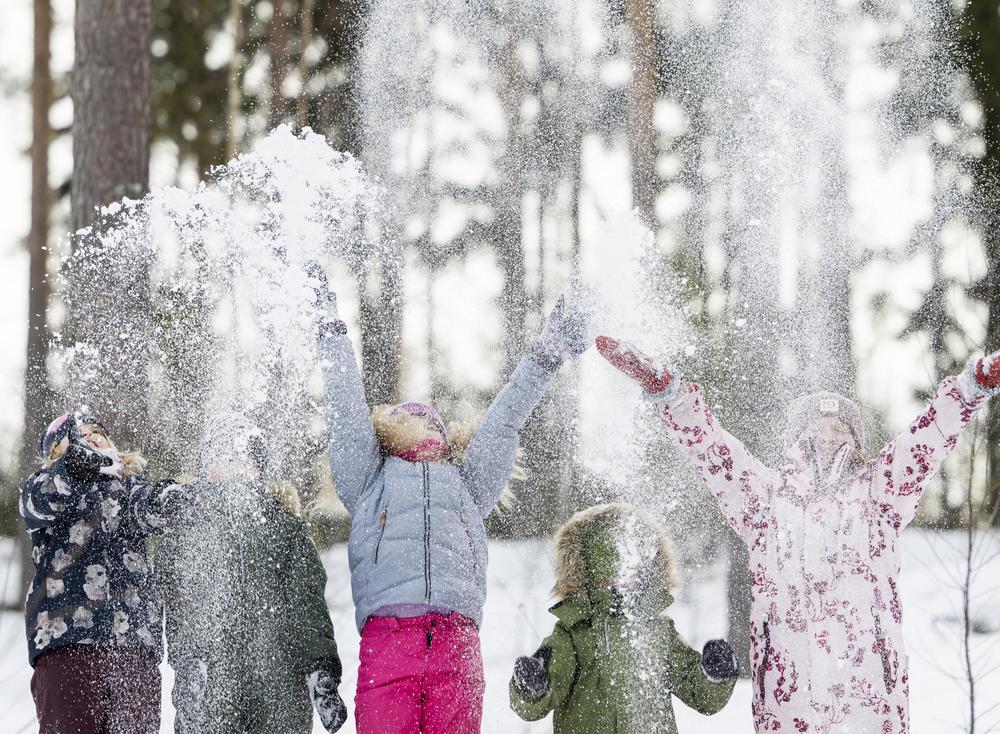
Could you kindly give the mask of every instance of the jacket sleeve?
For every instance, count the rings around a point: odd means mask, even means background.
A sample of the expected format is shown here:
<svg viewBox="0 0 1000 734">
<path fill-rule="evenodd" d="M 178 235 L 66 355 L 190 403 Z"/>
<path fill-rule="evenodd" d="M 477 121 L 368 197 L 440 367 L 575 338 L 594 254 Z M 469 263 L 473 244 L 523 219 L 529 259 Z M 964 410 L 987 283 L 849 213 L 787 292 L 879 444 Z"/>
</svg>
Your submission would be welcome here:
<svg viewBox="0 0 1000 734">
<path fill-rule="evenodd" d="M 33 474 L 26 482 L 21 492 L 19 506 L 20 513 L 29 531 L 45 528 L 77 517 L 99 501 L 98 493 L 93 491 L 93 483 L 81 482 L 69 477 L 63 464 L 63 460 L 59 459 L 48 467 Z"/>
<path fill-rule="evenodd" d="M 774 472 L 753 456 L 741 442 L 723 429 L 706 404 L 701 386 L 694 382 L 681 385 L 682 392 L 679 401 L 672 404 L 658 403 L 657 407 L 670 431 L 690 460 L 698 476 L 708 487 L 730 525 L 749 546 L 762 512 L 762 489 L 774 481 Z"/>
<path fill-rule="evenodd" d="M 485 413 L 468 446 L 461 468 L 462 476 L 482 516 L 486 517 L 499 500 L 514 465 L 519 433 L 544 394 L 552 375 L 529 358 L 523 358 L 507 383 L 499 392 Z"/>
<path fill-rule="evenodd" d="M 187 488 L 172 481 L 164 481 L 151 484 L 141 479 L 130 479 L 128 491 L 128 516 L 131 526 L 139 535 L 150 535 L 162 532 L 169 525 L 172 518 L 186 502 L 193 502 L 193 496 Z"/>
<path fill-rule="evenodd" d="M 735 678 L 720 682 L 712 682 L 706 675 L 702 667 L 702 655 L 690 647 L 680 638 L 671 620 L 665 620 L 666 628 L 668 667 L 670 678 L 671 692 L 689 707 L 705 715 L 711 715 L 721 710 L 729 700 L 735 687 Z"/>
<path fill-rule="evenodd" d="M 562 705 L 571 693 L 577 672 L 577 661 L 571 635 L 561 624 L 557 624 L 554 630 L 542 643 L 539 649 L 548 647 L 552 652 L 549 664 L 549 690 L 542 697 L 533 700 L 525 698 L 516 689 L 512 678 L 509 684 L 510 707 L 518 716 L 527 721 L 534 721 L 542 719 L 551 711 Z"/>
<path fill-rule="evenodd" d="M 330 457 L 333 480 L 338 496 L 349 512 L 353 513 L 355 506 L 363 491 L 373 480 L 381 463 L 381 457 L 364 392 L 361 377 L 349 337 L 345 334 L 328 334 L 320 337 L 318 344 L 326 396 L 325 418 L 330 442 Z"/>
<path fill-rule="evenodd" d="M 956 377 L 950 376 L 943 380 L 923 411 L 881 451 L 874 463 L 872 483 L 873 499 L 883 504 L 883 512 L 896 512 L 898 529 L 902 529 L 914 518 L 921 495 L 929 480 L 936 474 L 944 460 L 955 446 L 960 435 L 972 420 L 978 408 L 986 402 L 985 395 L 967 403 L 956 386 Z"/>
<path fill-rule="evenodd" d="M 342 676 L 342 667 L 335 639 L 333 626 L 325 598 L 326 574 L 315 545 L 309 536 L 305 524 L 295 517 L 294 526 L 289 535 L 292 557 L 291 561 L 292 577 L 288 579 L 288 593 L 293 617 L 288 622 L 288 630 L 300 673 L 305 676 L 317 671 L 327 672 L 339 683 Z"/>
</svg>

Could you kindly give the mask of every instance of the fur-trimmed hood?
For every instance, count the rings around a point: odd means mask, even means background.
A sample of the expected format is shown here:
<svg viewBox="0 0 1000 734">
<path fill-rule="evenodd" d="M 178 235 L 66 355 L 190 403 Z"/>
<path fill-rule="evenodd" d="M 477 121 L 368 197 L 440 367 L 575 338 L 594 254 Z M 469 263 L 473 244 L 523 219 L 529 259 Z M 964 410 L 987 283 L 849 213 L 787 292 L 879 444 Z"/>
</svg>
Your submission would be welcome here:
<svg viewBox="0 0 1000 734">
<path fill-rule="evenodd" d="M 625 503 L 611 503 L 588 508 L 573 515 L 558 531 L 556 537 L 556 582 L 552 592 L 558 599 L 563 600 L 579 596 L 587 591 L 590 567 L 594 560 L 587 551 L 597 539 L 613 543 L 620 555 L 631 557 L 632 562 L 638 563 L 641 576 L 652 583 L 654 578 L 666 593 L 675 587 L 674 560 L 668 537 L 662 525 L 644 510 Z"/>
</svg>

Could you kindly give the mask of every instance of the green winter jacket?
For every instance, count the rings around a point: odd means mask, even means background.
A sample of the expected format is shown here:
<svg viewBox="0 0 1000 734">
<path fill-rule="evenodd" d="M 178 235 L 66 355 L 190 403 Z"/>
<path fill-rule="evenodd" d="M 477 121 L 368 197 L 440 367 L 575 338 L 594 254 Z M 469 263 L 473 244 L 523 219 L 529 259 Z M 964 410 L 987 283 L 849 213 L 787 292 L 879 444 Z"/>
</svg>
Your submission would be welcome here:
<svg viewBox="0 0 1000 734">
<path fill-rule="evenodd" d="M 165 602 L 168 661 L 177 673 L 173 693 L 178 732 L 284 734 L 311 732 L 313 715 L 306 679 L 311 672 L 326 671 L 338 681 L 342 672 L 324 594 L 326 575 L 303 520 L 257 486 L 198 486 L 199 508 L 178 531 L 163 539 L 157 550 L 157 568 Z"/>
<path fill-rule="evenodd" d="M 552 651 L 549 667 L 550 691 L 537 700 L 529 700 L 519 695 L 512 682 L 509 687 L 511 707 L 524 720 L 539 720 L 554 710 L 553 734 L 645 734 L 653 732 L 671 734 L 677 731 L 670 695 L 677 696 L 688 706 L 706 715 L 722 710 L 732 693 L 736 680 L 714 683 L 703 674 L 701 655 L 682 641 L 665 609 L 672 601 L 671 595 L 664 590 L 658 599 L 646 606 L 647 612 L 631 615 L 614 611 L 614 604 L 584 593 L 555 605 L 550 610 L 558 619 L 553 632 L 541 644 Z"/>
</svg>

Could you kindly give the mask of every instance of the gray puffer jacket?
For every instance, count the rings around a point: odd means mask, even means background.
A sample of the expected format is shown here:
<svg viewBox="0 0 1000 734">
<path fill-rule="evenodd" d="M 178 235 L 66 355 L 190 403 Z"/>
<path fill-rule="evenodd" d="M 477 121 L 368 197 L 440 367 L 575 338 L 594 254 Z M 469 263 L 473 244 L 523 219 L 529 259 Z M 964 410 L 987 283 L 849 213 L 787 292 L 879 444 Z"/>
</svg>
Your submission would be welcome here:
<svg viewBox="0 0 1000 734">
<path fill-rule="evenodd" d="M 417 463 L 381 455 L 350 340 L 345 334 L 331 334 L 320 337 L 319 346 L 326 389 L 326 420 L 329 433 L 332 473 L 337 492 L 353 519 L 348 549 L 358 631 L 373 612 L 386 605 L 426 604 L 450 609 L 480 623 L 485 599 L 487 550 L 484 520 L 498 502 L 514 465 L 518 433 L 543 395 L 552 373 L 527 358 L 522 361 L 486 412 L 469 445 L 462 463 Z"/>
</svg>

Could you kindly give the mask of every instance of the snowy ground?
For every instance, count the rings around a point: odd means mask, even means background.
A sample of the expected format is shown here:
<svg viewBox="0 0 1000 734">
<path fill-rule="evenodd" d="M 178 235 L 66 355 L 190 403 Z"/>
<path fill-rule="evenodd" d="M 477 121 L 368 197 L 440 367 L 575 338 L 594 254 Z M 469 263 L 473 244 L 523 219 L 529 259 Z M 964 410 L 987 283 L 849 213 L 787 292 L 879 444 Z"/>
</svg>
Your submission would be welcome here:
<svg viewBox="0 0 1000 734">
<path fill-rule="evenodd" d="M 905 631 L 911 667 L 913 734 L 934 734 L 963 730 L 969 704 L 960 679 L 963 670 L 958 636 L 961 602 L 957 586 L 964 556 L 962 534 L 908 531 L 904 544 L 902 590 L 905 612 Z M 506 686 L 514 657 L 532 652 L 553 623 L 546 611 L 552 579 L 552 550 L 547 542 L 492 543 L 488 599 L 483 628 L 483 648 L 488 678 L 483 731 L 490 734 L 551 731 L 550 720 L 531 724 L 519 721 L 508 709 Z M 995 533 L 981 544 L 976 556 L 982 564 L 974 580 L 976 622 L 986 631 L 973 637 L 973 654 L 982 676 L 977 693 L 977 711 L 995 710 L 983 717 L 976 731 L 986 731 L 1000 719 L 1000 614 L 1000 535 Z M 0 617 L 0 732 L 7 734 L 36 731 L 20 614 L 8 613 Z M 695 646 L 722 633 L 724 626 L 723 568 L 709 568 L 698 582 L 689 582 L 672 611 L 681 633 Z M 345 667 L 344 695 L 350 698 L 356 681 L 358 643 L 346 569 L 346 549 L 339 545 L 323 554 L 330 578 L 327 594 Z M 680 731 L 703 734 L 745 734 L 751 732 L 749 685 L 741 682 L 728 706 L 714 717 L 705 718 L 676 703 Z M 173 713 L 169 701 L 171 670 L 164 664 L 163 732 L 172 730 Z M 9 558 L 10 543 L 0 544 L 0 553 Z M 341 731 L 354 732 L 353 721 Z M 0 563 L 1 574 L 7 563 Z"/>
</svg>

